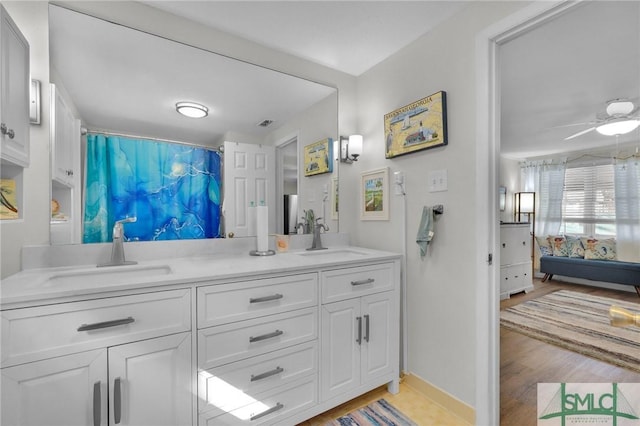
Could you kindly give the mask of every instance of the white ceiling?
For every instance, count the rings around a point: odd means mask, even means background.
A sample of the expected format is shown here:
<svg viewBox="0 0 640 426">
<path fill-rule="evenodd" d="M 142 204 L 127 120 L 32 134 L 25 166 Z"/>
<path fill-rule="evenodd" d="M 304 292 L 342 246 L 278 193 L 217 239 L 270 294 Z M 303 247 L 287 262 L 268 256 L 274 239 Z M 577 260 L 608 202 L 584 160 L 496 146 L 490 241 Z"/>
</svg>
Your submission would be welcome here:
<svg viewBox="0 0 640 426">
<path fill-rule="evenodd" d="M 569 124 L 590 122 L 604 109 L 606 100 L 617 98 L 640 98 L 640 1 L 593 1 L 573 8 L 564 15 L 501 46 L 501 150 L 504 155 L 514 158 L 530 157 L 616 145 L 616 138 L 600 136 L 596 131 L 566 142 L 564 138 L 589 126 L 557 127 Z M 469 2 L 433 1 L 144 1 L 149 5 L 284 52 L 357 76 L 404 47 L 465 6 Z M 115 91 L 130 94 L 137 99 L 163 94 L 155 102 L 171 103 L 168 90 L 176 85 L 162 82 L 161 71 L 169 71 L 168 80 L 175 82 L 177 70 L 171 66 L 185 61 L 166 61 L 165 47 L 147 47 L 146 51 L 163 52 L 157 66 L 140 75 L 139 81 L 155 85 L 144 86 L 144 94 L 135 94 L 136 85 Z M 147 121 L 167 138 L 179 131 L 203 126 L 201 139 L 211 138 L 223 128 L 212 128 L 214 120 L 196 123 L 192 120 L 175 123 L 175 112 L 166 117 L 158 112 L 145 117 L 143 110 L 124 115 L 121 110 L 120 117 L 136 117 L 138 121 Z M 225 93 L 207 94 L 201 81 L 209 88 L 213 82 L 205 75 L 190 74 L 179 92 L 170 95 L 176 98 L 183 95 L 207 103 L 216 113 L 216 103 L 227 96 L 239 98 L 236 94 Z M 75 39 L 78 45 L 91 49 L 88 38 L 93 37 L 103 44 L 111 38 L 104 33 L 86 30 L 68 34 L 68 40 Z M 81 62 L 69 58 L 69 52 L 52 49 L 52 66 L 67 63 L 68 72 L 77 71 Z M 267 117 L 257 111 L 245 125 L 246 132 L 256 132 L 255 123 Z M 315 97 L 295 100 L 300 106 L 309 105 L 327 95 L 316 87 Z M 54 43 L 56 34 L 75 31 L 75 26 L 63 23 L 52 28 Z M 124 45 L 131 45 L 130 35 L 125 35 L 106 51 L 114 53 Z M 109 83 L 114 70 L 104 74 L 101 90 L 115 92 Z M 99 90 L 89 85 L 73 89 L 79 97 Z M 617 142 L 622 145 L 638 138 L 640 130 L 619 138 Z M 267 103 L 274 95 L 268 92 L 251 104 Z M 274 119 L 283 120 L 295 113 L 289 109 Z M 229 119 L 216 121 L 233 130 Z M 290 90 L 280 90 L 276 98 L 294 92 Z M 216 64 L 208 63 L 204 69 L 221 69 Z M 242 115 L 242 110 L 228 110 L 233 116 Z M 93 61 L 105 60 L 105 55 L 94 55 Z"/>
<path fill-rule="evenodd" d="M 149 5 L 234 35 L 314 62 L 356 76 L 361 74 L 418 38 L 465 6 L 465 1 L 300 1 L 143 1 Z"/>
<path fill-rule="evenodd" d="M 500 49 L 501 61 L 500 73 L 501 91 L 501 150 L 503 155 L 513 158 L 533 157 L 575 151 L 582 151 L 608 147 L 622 146 L 631 142 L 638 143 L 640 130 L 621 136 L 617 142 L 615 136 L 603 136 L 594 131 L 568 141 L 563 139 L 591 126 L 587 124 L 563 127 L 556 127 L 579 123 L 587 123 L 596 119 L 596 114 L 604 111 L 606 101 L 617 98 L 633 98 L 637 103 L 640 96 L 640 1 L 602 2 L 586 2 L 554 20 L 507 43 Z"/>
</svg>

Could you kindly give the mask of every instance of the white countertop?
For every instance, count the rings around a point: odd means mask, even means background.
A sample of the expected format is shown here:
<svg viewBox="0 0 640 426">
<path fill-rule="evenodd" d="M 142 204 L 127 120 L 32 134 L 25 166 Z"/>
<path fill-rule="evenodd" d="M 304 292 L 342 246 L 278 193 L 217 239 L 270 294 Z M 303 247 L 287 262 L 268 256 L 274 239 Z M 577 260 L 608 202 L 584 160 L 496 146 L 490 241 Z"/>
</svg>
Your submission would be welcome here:
<svg viewBox="0 0 640 426">
<path fill-rule="evenodd" d="M 255 277 L 266 274 L 274 274 L 296 272 L 313 269 L 340 267 L 366 262 L 374 262 L 398 259 L 400 254 L 350 246 L 339 246 L 319 251 L 298 250 L 267 256 L 250 256 L 248 252 L 242 253 L 219 253 L 141 261 L 134 265 L 98 268 L 96 264 L 29 269 L 18 273 L 2 280 L 0 284 L 0 308 L 6 309 L 64 301 L 85 299 L 89 296 L 109 292 L 126 291 L 149 288 L 157 290 L 161 287 Z"/>
</svg>

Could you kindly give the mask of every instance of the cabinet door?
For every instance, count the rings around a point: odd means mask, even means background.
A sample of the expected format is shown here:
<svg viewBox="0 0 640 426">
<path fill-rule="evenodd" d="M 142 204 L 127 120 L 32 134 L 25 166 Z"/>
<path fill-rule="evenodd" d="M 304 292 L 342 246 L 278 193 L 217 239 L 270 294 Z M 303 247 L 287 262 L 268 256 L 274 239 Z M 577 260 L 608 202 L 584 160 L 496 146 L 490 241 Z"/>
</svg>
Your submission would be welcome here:
<svg viewBox="0 0 640 426">
<path fill-rule="evenodd" d="M 2 425 L 40 426 L 107 425 L 107 349 L 101 349 L 29 363 L 3 369 L 1 385 L 2 395 Z"/>
<path fill-rule="evenodd" d="M 361 349 L 361 357 L 362 363 L 361 368 L 362 382 L 365 383 L 370 379 L 393 371 L 391 336 L 393 335 L 392 324 L 398 324 L 397 320 L 394 322 L 394 311 L 390 293 L 386 292 L 364 297 L 361 302 L 362 306 L 363 335 Z"/>
<path fill-rule="evenodd" d="M 321 343 L 322 347 L 321 390 L 321 396 L 324 401 L 332 396 L 345 392 L 360 385 L 360 347 L 358 340 L 360 333 L 360 322 L 362 318 L 360 312 L 360 298 L 326 304 L 322 308 L 322 334 Z"/>
<path fill-rule="evenodd" d="M 109 424 L 122 426 L 133 425 L 192 425 L 193 383 L 191 376 L 191 333 L 182 333 L 109 348 Z"/>
<path fill-rule="evenodd" d="M 29 73 L 29 47 L 28 43 L 21 33 L 4 8 L 0 12 L 0 72 L 1 78 L 0 89 L 0 120 L 5 128 L 5 134 L 0 134 L 0 156 L 5 159 L 15 164 L 25 167 L 29 166 L 29 94 L 30 88 Z"/>
</svg>

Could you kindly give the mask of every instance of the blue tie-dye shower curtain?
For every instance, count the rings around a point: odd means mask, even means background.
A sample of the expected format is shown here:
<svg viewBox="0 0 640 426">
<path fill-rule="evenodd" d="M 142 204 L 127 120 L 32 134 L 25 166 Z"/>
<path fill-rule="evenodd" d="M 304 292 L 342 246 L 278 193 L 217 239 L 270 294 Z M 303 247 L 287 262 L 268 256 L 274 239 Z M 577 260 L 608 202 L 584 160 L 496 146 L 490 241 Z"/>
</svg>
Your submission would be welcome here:
<svg viewBox="0 0 640 426">
<path fill-rule="evenodd" d="M 124 228 L 126 241 L 142 241 L 211 238 L 220 237 L 221 171 L 220 153 L 214 151 L 180 144 L 133 139 L 89 133 L 87 137 L 86 172 L 86 181 L 84 207 L 83 242 L 87 243 L 111 241 L 114 222 L 127 217 L 137 217 L 137 222 L 126 224 Z"/>
</svg>

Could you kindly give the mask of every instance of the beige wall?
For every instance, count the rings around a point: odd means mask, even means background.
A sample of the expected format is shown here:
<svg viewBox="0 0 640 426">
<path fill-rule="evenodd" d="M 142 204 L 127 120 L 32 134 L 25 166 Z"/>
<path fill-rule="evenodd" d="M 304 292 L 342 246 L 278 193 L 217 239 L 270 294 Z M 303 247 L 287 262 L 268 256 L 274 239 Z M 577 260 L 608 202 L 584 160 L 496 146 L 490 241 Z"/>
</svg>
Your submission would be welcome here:
<svg viewBox="0 0 640 426">
<path fill-rule="evenodd" d="M 340 187 L 342 200 L 358 199 L 359 172 L 386 166 L 392 171 L 404 171 L 406 185 L 406 214 L 408 322 L 408 371 L 414 374 L 471 406 L 475 405 L 476 345 L 476 293 L 475 261 L 477 254 L 475 237 L 476 187 L 476 137 L 475 131 L 476 79 L 475 59 L 477 34 L 483 29 L 523 6 L 522 2 L 479 2 L 469 6 L 428 34 L 358 78 L 358 129 L 364 136 L 364 153 L 358 163 L 341 169 Z M 447 91 L 448 115 L 448 146 L 385 160 L 383 117 L 385 113 L 441 90 Z M 403 216 L 402 198 L 391 195 L 391 220 L 381 222 L 360 222 L 356 204 L 343 202 L 340 217 L 341 229 L 350 231 L 353 244 L 402 252 Z M 435 222 L 435 235 L 427 256 L 421 261 L 415 241 L 423 205 L 444 204 L 444 214 Z M 448 192 L 429 192 L 426 184 L 429 171 L 448 170 Z"/>
</svg>

